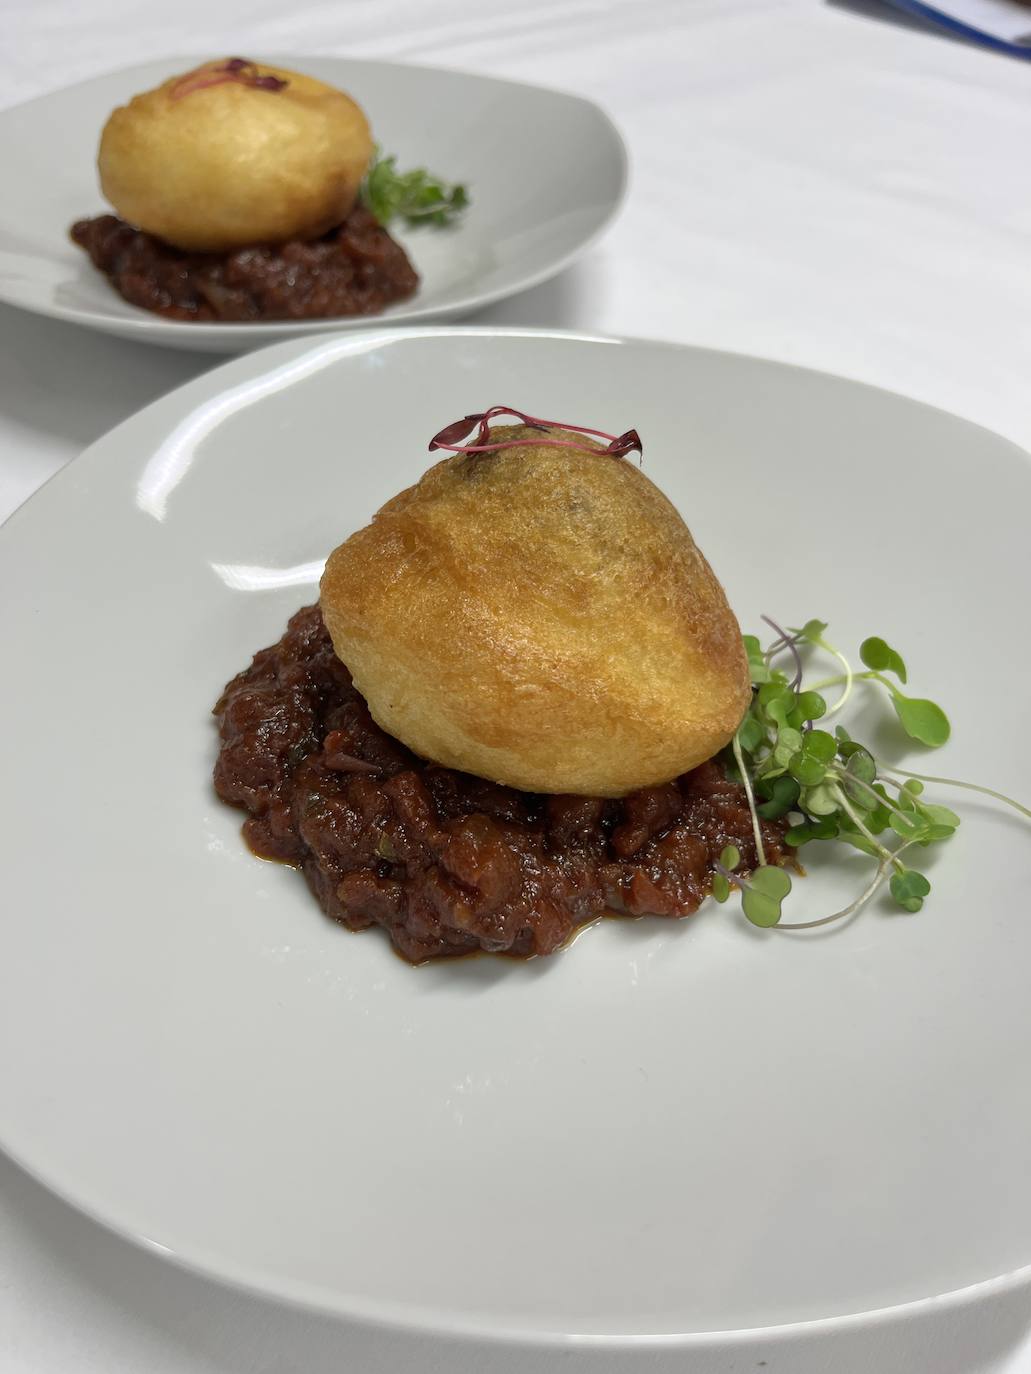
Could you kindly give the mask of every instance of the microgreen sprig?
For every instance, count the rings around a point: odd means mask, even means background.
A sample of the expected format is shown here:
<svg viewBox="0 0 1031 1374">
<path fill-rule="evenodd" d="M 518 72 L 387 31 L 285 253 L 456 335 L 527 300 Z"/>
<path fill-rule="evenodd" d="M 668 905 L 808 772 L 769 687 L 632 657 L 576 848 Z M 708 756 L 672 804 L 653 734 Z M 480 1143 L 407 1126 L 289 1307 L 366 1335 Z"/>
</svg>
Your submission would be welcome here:
<svg viewBox="0 0 1031 1374">
<path fill-rule="evenodd" d="M 715 867 L 711 892 L 718 902 L 726 902 L 734 888 L 740 891 L 744 915 L 756 926 L 795 930 L 822 926 L 858 913 L 886 884 L 896 906 L 908 912 L 919 912 L 932 887 L 925 874 L 902 857 L 952 837 L 961 818 L 948 808 L 923 797 L 925 782 L 970 789 L 999 800 L 1031 819 L 1031 809 L 997 791 L 960 780 L 924 775 L 880 763 L 871 750 L 838 725 L 832 732 L 823 726 L 848 703 L 857 683 L 866 682 L 884 689 L 906 735 L 929 748 L 941 747 L 951 735 L 948 718 L 937 702 L 905 694 L 897 683 L 909 684 L 903 657 L 882 638 L 868 638 L 859 646 L 863 670 L 856 670 L 844 654 L 826 639 L 827 623 L 812 619 L 800 628 L 783 628 L 767 616 L 761 617 L 777 635 L 765 648 L 756 636 L 743 636 L 753 687 L 751 704 L 725 756 L 726 771 L 743 785 L 752 818 L 758 864 L 749 874 L 740 870 L 741 853 L 733 844 L 724 848 Z M 766 861 L 760 821 L 787 818 L 786 843 L 796 849 L 816 840 L 843 842 L 875 861 L 874 874 L 857 898 L 842 910 L 806 922 L 782 923 L 782 904 L 792 889 L 789 872 Z M 816 651 L 834 659 L 842 671 L 805 687 L 803 654 Z M 790 655 L 791 674 L 773 665 L 775 658 Z M 821 693 L 834 685 L 842 689 L 830 706 Z"/>
<path fill-rule="evenodd" d="M 179 78 L 171 85 L 170 98 L 174 102 L 197 91 L 228 83 L 247 86 L 253 89 L 278 93 L 289 85 L 288 79 L 277 77 L 270 73 L 262 74 L 257 64 L 247 59 L 232 57 L 220 63 L 204 64 Z"/>
<path fill-rule="evenodd" d="M 448 183 L 421 168 L 405 172 L 397 171 L 396 156 L 383 156 L 377 147 L 360 191 L 361 200 L 381 224 L 386 225 L 396 218 L 402 219 L 410 226 L 426 224 L 446 227 L 468 206 L 469 198 L 465 185 Z"/>
<path fill-rule="evenodd" d="M 471 414 L 447 425 L 432 437 L 428 445 L 428 451 L 444 450 L 464 454 L 491 453 L 518 447 L 539 447 L 544 440 L 537 438 L 507 439 L 495 441 L 492 437 L 491 421 L 504 416 L 511 416 L 521 421 L 524 427 L 547 434 L 555 428 L 610 441 L 603 449 L 595 443 L 550 437 L 547 441 L 548 447 L 570 448 L 596 456 L 599 452 L 619 459 L 634 451 L 643 455 L 643 446 L 637 431 L 632 429 L 619 435 L 580 425 L 541 419 L 502 405 L 494 405 L 484 412 Z M 472 443 L 467 442 L 473 431 L 477 431 Z"/>
</svg>

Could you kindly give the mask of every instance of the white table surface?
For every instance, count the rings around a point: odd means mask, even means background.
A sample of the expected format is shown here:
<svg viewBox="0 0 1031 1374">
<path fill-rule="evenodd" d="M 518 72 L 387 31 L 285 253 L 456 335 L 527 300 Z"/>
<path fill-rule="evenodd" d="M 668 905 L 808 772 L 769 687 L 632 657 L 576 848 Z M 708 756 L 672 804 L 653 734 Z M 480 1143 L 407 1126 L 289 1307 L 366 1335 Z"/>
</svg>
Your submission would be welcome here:
<svg viewBox="0 0 1031 1374">
<path fill-rule="evenodd" d="M 1031 137 L 1031 67 L 917 29 L 870 0 L 341 0 L 183 0 L 164 6 L 134 0 L 6 0 L 0 60 L 0 104 L 13 104 L 82 77 L 170 52 L 315 52 L 391 58 L 489 71 L 588 93 L 608 107 L 628 139 L 633 167 L 628 208 L 604 242 L 560 278 L 482 313 L 479 320 L 658 336 L 785 359 L 868 381 L 938 404 L 1031 447 L 1028 365 L 1031 348 L 1031 186 L 1025 168 Z M 225 1290 L 141 1252 L 69 1209 L 0 1158 L 0 1369 L 6 1374 L 108 1374 L 125 1370 L 166 1374 L 491 1373 L 503 1364 L 458 1346 L 431 1351 L 410 1340 L 345 1336 L 336 1323 Z M 0 306 L 0 519 L 107 428 L 218 359 L 125 343 Z M 1019 1293 L 894 1324 L 873 1335 L 845 1334 L 766 1348 L 726 1363 L 684 1361 L 684 1371 L 768 1368 L 771 1374 L 1031 1373 L 1031 1293 Z M 503 1370 L 647 1371 L 650 1360 L 528 1354 Z"/>
</svg>

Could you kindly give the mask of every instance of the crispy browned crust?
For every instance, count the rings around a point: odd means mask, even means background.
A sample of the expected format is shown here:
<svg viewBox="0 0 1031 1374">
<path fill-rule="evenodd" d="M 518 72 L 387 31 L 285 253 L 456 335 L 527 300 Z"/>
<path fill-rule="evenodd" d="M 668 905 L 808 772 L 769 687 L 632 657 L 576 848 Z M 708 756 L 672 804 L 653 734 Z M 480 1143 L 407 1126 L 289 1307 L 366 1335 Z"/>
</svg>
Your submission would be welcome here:
<svg viewBox="0 0 1031 1374">
<path fill-rule="evenodd" d="M 102 191 L 124 220 L 184 250 L 221 252 L 256 243 L 315 238 L 343 220 L 352 207 L 373 150 L 370 128 L 360 107 L 344 93 L 302 74 L 262 64 L 255 71 L 283 79 L 287 85 L 274 93 L 231 81 L 174 97 L 178 76 L 113 111 L 102 133 L 98 163 Z"/>
<path fill-rule="evenodd" d="M 371 521 L 332 553 L 322 581 L 320 605 L 337 653 L 351 671 L 377 723 L 420 755 L 524 790 L 613 796 L 670 779 L 712 756 L 730 740 L 750 700 L 749 672 L 738 625 L 719 583 L 672 504 L 632 462 L 543 444 L 490 454 L 450 456 L 386 504 Z M 516 426 L 492 430 L 492 437 L 536 437 L 537 432 Z"/>
</svg>

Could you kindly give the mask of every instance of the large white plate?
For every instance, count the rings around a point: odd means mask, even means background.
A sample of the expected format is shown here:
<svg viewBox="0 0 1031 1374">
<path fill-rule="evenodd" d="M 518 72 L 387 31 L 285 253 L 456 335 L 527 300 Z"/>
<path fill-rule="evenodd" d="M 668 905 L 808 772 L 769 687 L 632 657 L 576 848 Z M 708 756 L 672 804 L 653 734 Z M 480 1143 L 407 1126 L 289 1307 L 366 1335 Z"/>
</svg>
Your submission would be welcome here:
<svg viewBox="0 0 1031 1374">
<path fill-rule="evenodd" d="M 501 400 L 546 416 L 644 435 L 646 470 L 681 507 L 747 625 L 765 610 L 791 623 L 820 614 L 844 645 L 880 632 L 908 655 L 913 686 L 944 698 L 956 731 L 934 768 L 1025 794 L 1028 643 L 1019 615 L 1031 580 L 1031 462 L 1007 441 L 936 410 L 842 380 L 761 361 L 658 344 L 511 332 L 427 330 L 291 343 L 237 360 L 155 403 L 92 447 L 13 517 L 0 536 L 5 766 L 0 811 L 5 858 L 0 1003 L 0 1142 L 44 1182 L 114 1227 L 208 1273 L 357 1318 L 507 1337 L 687 1338 L 873 1311 L 1016 1277 L 1031 1258 L 1030 922 L 1031 836 L 1018 820 L 976 800 L 931 869 L 936 893 L 917 917 L 874 909 L 853 924 L 809 939 L 754 931 L 727 907 L 681 922 L 602 923 L 553 960 L 404 966 L 375 932 L 351 935 L 323 918 L 296 872 L 253 859 L 208 782 L 216 738 L 208 712 L 223 683 L 310 598 L 323 554 L 428 464 L 427 437 L 452 418 Z M 796 920 L 855 889 L 855 867 L 820 866 L 792 897 Z"/>
<path fill-rule="evenodd" d="M 626 153 L 618 131 L 596 104 L 575 95 L 487 76 L 387 62 L 295 55 L 272 58 L 350 91 L 367 112 L 378 144 L 404 167 L 425 166 L 450 180 L 466 182 L 473 202 L 458 224 L 447 229 L 396 230 L 422 279 L 417 295 L 374 318 L 393 324 L 447 318 L 469 312 L 538 283 L 561 270 L 601 234 L 620 207 L 626 184 Z M 43 314 L 145 342 L 207 351 L 238 352 L 286 338 L 369 326 L 369 318 L 250 324 L 198 324 L 167 320 L 124 302 L 68 236 L 74 220 L 107 211 L 96 177 L 96 151 L 102 127 L 114 106 L 203 60 L 195 56 L 170 58 L 105 75 L 0 112 L 0 143 L 4 148 L 4 194 L 0 201 L 0 300 Z"/>
</svg>

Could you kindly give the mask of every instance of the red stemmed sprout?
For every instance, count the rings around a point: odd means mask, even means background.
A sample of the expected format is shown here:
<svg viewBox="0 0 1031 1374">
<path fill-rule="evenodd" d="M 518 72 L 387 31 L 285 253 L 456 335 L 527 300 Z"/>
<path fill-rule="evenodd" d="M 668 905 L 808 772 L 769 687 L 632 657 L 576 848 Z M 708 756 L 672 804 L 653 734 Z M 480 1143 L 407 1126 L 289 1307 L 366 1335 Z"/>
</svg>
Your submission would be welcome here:
<svg viewBox="0 0 1031 1374">
<path fill-rule="evenodd" d="M 642 443 L 636 430 L 632 429 L 618 436 L 597 429 L 534 417 L 501 405 L 491 407 L 482 413 L 468 415 L 440 430 L 429 443 L 429 451 L 442 450 L 458 453 L 490 453 L 513 447 L 537 445 L 541 440 L 529 438 L 491 441 L 490 421 L 501 416 L 513 416 L 525 425 L 546 434 L 555 429 L 592 436 L 609 441 L 600 451 L 596 446 L 567 439 L 548 439 L 549 446 L 564 447 L 592 454 L 602 453 L 619 459 L 632 452 L 643 453 Z M 473 443 L 464 442 L 476 430 Z"/>
<path fill-rule="evenodd" d="M 230 82 L 246 85 L 254 89 L 276 92 L 287 86 L 288 80 L 269 74 L 261 74 L 256 63 L 246 59 L 235 57 L 213 66 L 198 68 L 179 79 L 171 89 L 171 99 L 177 100 L 198 90 L 212 87 Z"/>
</svg>

